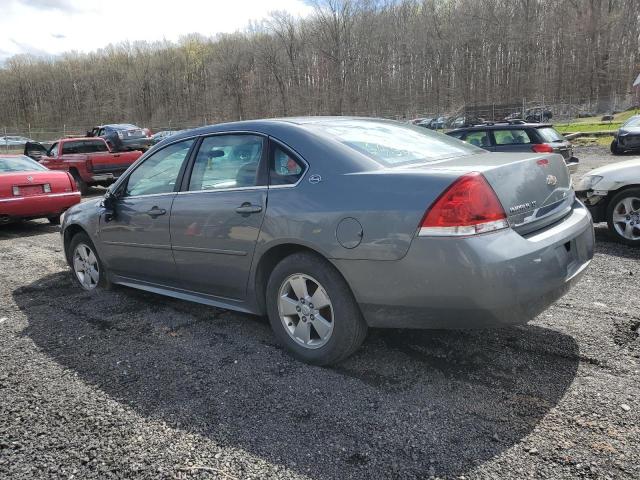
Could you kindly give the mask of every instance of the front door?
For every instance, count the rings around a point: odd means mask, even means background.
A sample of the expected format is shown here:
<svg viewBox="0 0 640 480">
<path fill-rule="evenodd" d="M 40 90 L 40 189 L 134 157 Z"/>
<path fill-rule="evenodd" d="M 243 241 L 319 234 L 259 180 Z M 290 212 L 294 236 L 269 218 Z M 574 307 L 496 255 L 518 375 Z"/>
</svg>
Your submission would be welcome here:
<svg viewBox="0 0 640 480">
<path fill-rule="evenodd" d="M 179 274 L 185 288 L 192 291 L 229 299 L 241 300 L 245 298 L 247 282 L 255 247 L 266 207 L 267 194 L 266 169 L 263 159 L 266 151 L 266 139 L 258 135 L 246 134 L 224 134 L 204 138 L 200 147 L 184 189 L 175 198 L 171 214 L 171 235 L 173 252 Z"/>
<path fill-rule="evenodd" d="M 101 253 L 111 272 L 120 276 L 151 283 L 169 286 L 178 286 L 179 281 L 171 249 L 170 232 L 170 216 L 183 166 L 195 141 L 188 140 L 169 145 L 150 156 L 134 170 L 114 192 L 117 198 L 114 202 L 113 212 L 105 212 L 101 215 L 99 236 L 101 244 Z"/>
</svg>

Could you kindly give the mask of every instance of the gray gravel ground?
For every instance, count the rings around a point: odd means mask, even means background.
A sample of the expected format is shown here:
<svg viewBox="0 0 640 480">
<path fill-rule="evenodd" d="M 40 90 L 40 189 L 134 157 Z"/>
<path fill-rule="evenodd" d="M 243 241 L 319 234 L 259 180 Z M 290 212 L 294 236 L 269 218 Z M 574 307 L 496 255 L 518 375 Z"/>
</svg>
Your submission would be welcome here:
<svg viewBox="0 0 640 480">
<path fill-rule="evenodd" d="M 373 331 L 357 355 L 335 368 L 310 367 L 292 360 L 275 344 L 265 320 L 122 288 L 89 294 L 73 286 L 61 252 L 58 229 L 38 220 L 0 229 L 0 477 L 15 479 L 50 478 L 174 478 L 182 479 L 285 478 L 579 478 L 640 478 L 640 310 L 638 306 L 640 251 L 616 244 L 601 225 L 597 229 L 597 252 L 590 270 L 575 289 L 526 327 L 483 331 Z M 613 160 L 604 148 L 577 149 L 585 170 Z"/>
</svg>

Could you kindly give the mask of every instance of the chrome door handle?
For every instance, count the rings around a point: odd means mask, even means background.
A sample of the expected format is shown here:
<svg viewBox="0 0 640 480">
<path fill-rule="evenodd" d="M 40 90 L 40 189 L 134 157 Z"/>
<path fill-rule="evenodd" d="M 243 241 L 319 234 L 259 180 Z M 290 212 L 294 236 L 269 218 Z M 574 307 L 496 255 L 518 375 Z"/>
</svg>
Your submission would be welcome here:
<svg viewBox="0 0 640 480">
<path fill-rule="evenodd" d="M 258 213 L 262 211 L 262 206 L 257 205 L 253 205 L 247 202 L 243 203 L 240 207 L 236 208 L 236 212 L 240 214 L 249 214 Z"/>
<path fill-rule="evenodd" d="M 161 209 L 156 206 L 150 210 L 146 212 L 146 214 L 155 219 L 159 216 L 167 214 L 165 209 Z"/>
</svg>

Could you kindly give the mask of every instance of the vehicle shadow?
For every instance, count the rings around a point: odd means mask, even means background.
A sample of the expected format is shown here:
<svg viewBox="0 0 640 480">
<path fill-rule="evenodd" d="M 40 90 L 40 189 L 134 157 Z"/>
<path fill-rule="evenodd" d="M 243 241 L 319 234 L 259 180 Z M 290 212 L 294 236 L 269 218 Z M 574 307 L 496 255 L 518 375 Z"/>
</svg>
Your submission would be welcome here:
<svg viewBox="0 0 640 480">
<path fill-rule="evenodd" d="M 595 249 L 596 253 L 604 253 L 623 258 L 640 259 L 640 248 L 628 246 L 619 242 L 609 230 L 606 223 L 601 224 L 596 224 L 594 228 L 596 243 Z"/>
<path fill-rule="evenodd" d="M 4 239 L 34 236 L 59 232 L 61 227 L 51 224 L 45 219 L 41 220 L 20 221 L 2 225 L 0 225 L 0 240 Z"/>
<path fill-rule="evenodd" d="M 82 379 L 147 418 L 240 449 L 313 478 L 342 478 L 449 477 L 461 475 L 522 441 L 563 396 L 574 379 L 579 363 L 578 347 L 573 338 L 553 330 L 532 326 L 486 331 L 429 331 L 373 330 L 361 350 L 344 363 L 332 368 L 312 367 L 293 360 L 274 344 L 267 321 L 124 288 L 90 294 L 73 286 L 68 273 L 60 271 L 12 292 L 15 302 L 29 320 L 24 332 L 40 349 L 65 368 L 72 369 Z"/>
</svg>

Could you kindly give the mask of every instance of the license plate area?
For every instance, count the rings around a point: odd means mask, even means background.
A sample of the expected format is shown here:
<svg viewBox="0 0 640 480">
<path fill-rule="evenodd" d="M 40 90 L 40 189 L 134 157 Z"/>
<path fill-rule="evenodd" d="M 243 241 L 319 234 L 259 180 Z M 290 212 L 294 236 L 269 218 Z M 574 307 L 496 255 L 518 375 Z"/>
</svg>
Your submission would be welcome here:
<svg viewBox="0 0 640 480">
<path fill-rule="evenodd" d="M 43 192 L 43 186 L 41 185 L 19 185 L 18 188 L 19 188 L 20 196 L 28 196 L 41 195 Z"/>
</svg>

